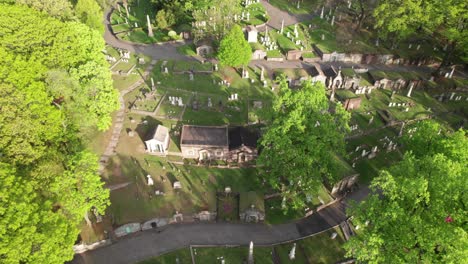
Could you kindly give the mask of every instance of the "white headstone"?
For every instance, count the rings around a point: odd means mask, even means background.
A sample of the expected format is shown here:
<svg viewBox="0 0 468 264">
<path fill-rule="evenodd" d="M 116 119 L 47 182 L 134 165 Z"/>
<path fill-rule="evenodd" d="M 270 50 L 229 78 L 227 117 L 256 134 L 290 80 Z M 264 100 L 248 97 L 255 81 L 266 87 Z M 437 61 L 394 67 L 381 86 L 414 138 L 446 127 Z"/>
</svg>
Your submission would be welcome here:
<svg viewBox="0 0 468 264">
<path fill-rule="evenodd" d="M 289 253 L 289 258 L 290 260 L 294 260 L 295 259 L 296 243 L 294 243 L 292 248 L 290 252 Z"/>
<path fill-rule="evenodd" d="M 153 186 L 154 184 L 154 182 L 151 176 L 152 175 L 147 175 L 147 179 L 148 183 L 147 181 L 148 186 Z"/>
</svg>

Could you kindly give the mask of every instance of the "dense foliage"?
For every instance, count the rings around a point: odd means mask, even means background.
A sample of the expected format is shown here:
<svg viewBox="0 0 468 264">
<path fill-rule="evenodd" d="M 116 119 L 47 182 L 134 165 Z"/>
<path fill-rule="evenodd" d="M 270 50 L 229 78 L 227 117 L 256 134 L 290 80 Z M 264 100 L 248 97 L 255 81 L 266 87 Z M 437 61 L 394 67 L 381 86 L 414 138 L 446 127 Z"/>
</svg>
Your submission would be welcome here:
<svg viewBox="0 0 468 264">
<path fill-rule="evenodd" d="M 416 126 L 417 130 L 413 135 L 408 135 L 405 140 L 408 151 L 401 162 L 382 172 L 372 183 L 372 189 L 381 193 L 372 195 L 362 203 L 352 208 L 353 222 L 362 227 L 362 231 L 345 245 L 349 255 L 360 261 L 370 263 L 464 263 L 468 257 L 468 237 L 466 224 L 468 196 L 466 181 L 468 177 L 468 140 L 463 130 L 445 136 L 438 124 L 431 122 L 425 122 Z"/>
<path fill-rule="evenodd" d="M 268 128 L 260 142 L 262 148 L 257 164 L 262 176 L 273 189 L 280 191 L 284 203 L 288 203 L 288 208 L 304 208 L 306 200 L 316 197 L 319 189 L 324 181 L 332 183 L 338 181 L 335 171 L 337 159 L 335 155 L 344 154 L 344 137 L 349 128 L 348 123 L 350 115 L 341 105 L 334 105 L 333 112 L 325 92 L 325 87 L 319 83 L 304 82 L 301 89 L 296 91 L 289 88 L 285 78 L 281 78 L 279 95 L 275 100 L 270 114 Z"/>
<path fill-rule="evenodd" d="M 222 39 L 219 47 L 218 56 L 219 60 L 222 65 L 233 66 L 231 67 L 246 66 L 250 62 L 252 55 L 251 48 L 249 44 L 245 38 L 242 30 L 239 25 L 234 25 L 229 33 Z"/>
<path fill-rule="evenodd" d="M 383 37 L 389 37 L 395 40 L 404 39 L 415 33 L 432 36 L 439 41 L 442 46 L 447 45 L 446 53 L 441 65 L 444 66 L 453 58 L 451 57 L 457 48 L 464 53 L 468 53 L 468 3 L 464 0 L 427 0 L 423 1 L 417 0 L 406 0 L 402 1 L 386 0 L 381 0 L 374 12 L 377 28 Z"/>
<path fill-rule="evenodd" d="M 48 12 L 40 12 L 23 5 L 10 5 L 0 4 L 0 55 L 2 59 L 0 63 L 0 260 L 6 263 L 62 263 L 73 256 L 72 246 L 77 238 L 79 231 L 77 227 L 87 212 L 93 208 L 103 213 L 108 203 L 109 192 L 105 190 L 97 172 L 98 168 L 97 157 L 85 149 L 77 135 L 83 129 L 97 126 L 101 130 L 107 129 L 111 123 L 110 113 L 118 108 L 117 92 L 113 89 L 111 76 L 102 53 L 104 42 L 98 32 L 77 21 L 62 21 L 51 17 Z"/>
<path fill-rule="evenodd" d="M 209 7 L 197 9 L 194 9 L 192 13 L 194 21 L 193 34 L 196 41 L 207 38 L 210 38 L 219 41 L 227 34 L 236 23 L 234 17 L 237 16 L 238 18 L 241 10 L 240 0 L 219 0 L 214 2 Z"/>
</svg>

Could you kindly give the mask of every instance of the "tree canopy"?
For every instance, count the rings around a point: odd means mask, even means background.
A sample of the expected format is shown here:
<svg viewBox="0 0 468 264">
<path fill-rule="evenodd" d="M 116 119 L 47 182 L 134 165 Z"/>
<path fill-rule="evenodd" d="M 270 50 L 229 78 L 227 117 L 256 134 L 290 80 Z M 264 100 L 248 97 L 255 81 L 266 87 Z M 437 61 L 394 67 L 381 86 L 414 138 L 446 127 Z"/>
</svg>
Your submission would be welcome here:
<svg viewBox="0 0 468 264">
<path fill-rule="evenodd" d="M 418 125 L 416 133 L 406 139 L 408 151 L 401 162 L 386 170 L 381 171 L 380 176 L 373 180 L 371 188 L 381 194 L 374 194 L 360 204 L 353 207 L 350 211 L 354 224 L 362 226 L 362 231 L 356 236 L 352 237 L 345 247 L 349 256 L 355 257 L 359 261 L 371 263 L 461 263 L 468 258 L 468 236 L 466 228 L 468 193 L 466 187 L 466 180 L 468 176 L 468 141 L 463 130 L 447 135 L 438 135 L 439 125 L 432 123 L 423 123 Z M 436 142 L 437 147 L 433 148 L 425 146 Z"/>
<path fill-rule="evenodd" d="M 468 18 L 468 5 L 466 1 L 462 0 L 429 0 L 425 1 L 415 0 L 405 0 L 401 1 L 385 0 L 381 0 L 374 12 L 374 17 L 376 21 L 376 27 L 384 38 L 391 36 L 395 39 L 404 39 L 413 34 L 417 33 L 432 36 L 436 39 L 443 45 L 448 45 L 445 56 L 442 62 L 441 66 L 445 66 L 450 60 L 452 55 L 456 48 L 460 48 L 464 53 L 468 53 L 468 28 L 467 24 Z"/>
<path fill-rule="evenodd" d="M 235 67 L 242 66 L 240 65 L 246 66 L 250 62 L 252 55 L 251 47 L 245 38 L 242 30 L 239 25 L 234 25 L 229 33 L 222 39 L 219 47 L 218 56 L 221 64 L 230 66 Z"/>
<path fill-rule="evenodd" d="M 117 92 L 113 89 L 111 76 L 102 51 L 106 47 L 98 32 L 77 21 L 62 21 L 51 17 L 48 12 L 40 12 L 23 5 L 12 5 L 0 4 L 0 55 L 3 59 L 0 63 L 0 233 L 0 259 L 6 263 L 62 263 L 73 258 L 72 246 L 76 240 L 79 232 L 78 226 L 87 212 L 93 208 L 102 214 L 109 202 L 109 191 L 104 189 L 98 173 L 98 158 L 84 147 L 79 136 L 81 130 L 92 127 L 106 130 L 111 124 L 110 113 L 118 108 Z"/>
<path fill-rule="evenodd" d="M 194 8 L 192 15 L 195 21 L 193 24 L 193 33 L 195 41 L 197 41 L 206 38 L 211 38 L 217 41 L 222 40 L 236 23 L 234 17 L 235 15 L 239 16 L 241 9 L 240 0 L 217 0 L 219 1 L 214 1 L 208 6 L 201 8 Z"/>
<path fill-rule="evenodd" d="M 325 88 L 322 84 L 305 81 L 300 89 L 296 91 L 290 90 L 284 75 L 279 81 L 279 93 L 273 104 L 271 113 L 269 113 L 267 130 L 260 140 L 261 152 L 257 162 L 260 173 L 272 188 L 280 191 L 283 201 L 288 203 L 292 207 L 296 209 L 304 207 L 307 200 L 316 196 L 324 181 L 334 183 L 339 180 L 334 172 L 337 160 L 336 155 L 344 154 L 344 137 L 349 128 L 348 123 L 350 116 L 341 105 L 331 105 L 326 97 Z"/>
</svg>

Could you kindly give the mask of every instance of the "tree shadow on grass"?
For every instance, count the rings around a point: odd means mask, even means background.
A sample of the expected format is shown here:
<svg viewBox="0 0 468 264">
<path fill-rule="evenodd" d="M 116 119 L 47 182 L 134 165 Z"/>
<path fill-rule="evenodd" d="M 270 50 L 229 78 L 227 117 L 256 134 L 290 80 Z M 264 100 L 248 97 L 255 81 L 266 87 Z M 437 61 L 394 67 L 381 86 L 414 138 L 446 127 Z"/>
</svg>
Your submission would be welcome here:
<svg viewBox="0 0 468 264">
<path fill-rule="evenodd" d="M 151 139 L 153 136 L 156 130 L 158 125 L 162 125 L 162 122 L 150 116 L 146 116 L 141 118 L 140 122 L 137 126 L 135 130 L 137 133 L 140 139 L 142 144 L 145 144 L 145 141 Z"/>
</svg>

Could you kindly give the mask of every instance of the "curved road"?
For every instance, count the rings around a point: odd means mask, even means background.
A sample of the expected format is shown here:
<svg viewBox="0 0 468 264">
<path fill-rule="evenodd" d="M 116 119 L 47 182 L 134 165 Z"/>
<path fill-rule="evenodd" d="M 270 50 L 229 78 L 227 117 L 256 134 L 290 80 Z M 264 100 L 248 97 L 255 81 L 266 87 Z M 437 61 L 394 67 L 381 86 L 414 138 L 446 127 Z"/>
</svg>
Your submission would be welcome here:
<svg viewBox="0 0 468 264">
<path fill-rule="evenodd" d="M 223 223 L 206 223 L 200 222 L 188 224 L 181 224 L 169 225 L 162 231 L 154 230 L 144 231 L 122 239 L 108 246 L 76 255 L 72 263 L 111 263 L 115 264 L 134 263 L 138 262 L 192 245 L 209 245 L 214 246 L 237 245 L 247 245 L 253 240 L 254 245 L 269 246 L 294 241 L 323 232 L 338 225 L 347 219 L 345 212 L 348 203 L 338 201 L 307 217 L 291 223 L 278 225 Z M 347 200 L 351 199 L 359 201 L 365 198 L 368 193 L 368 188 L 362 188 L 350 196 Z"/>
</svg>

